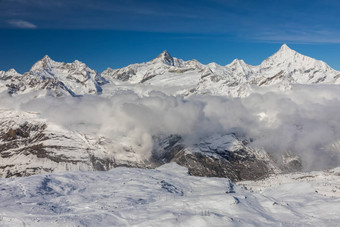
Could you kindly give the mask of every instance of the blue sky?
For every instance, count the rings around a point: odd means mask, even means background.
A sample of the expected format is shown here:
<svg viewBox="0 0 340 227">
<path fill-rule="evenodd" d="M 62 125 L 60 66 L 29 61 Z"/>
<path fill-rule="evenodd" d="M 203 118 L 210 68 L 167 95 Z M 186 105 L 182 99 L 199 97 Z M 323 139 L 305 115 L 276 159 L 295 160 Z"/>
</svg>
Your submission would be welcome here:
<svg viewBox="0 0 340 227">
<path fill-rule="evenodd" d="M 20 72 L 28 71 L 32 64 L 47 54 L 54 60 L 68 62 L 79 59 L 100 72 L 109 67 L 116 68 L 137 62 L 144 62 L 150 60 L 166 49 L 174 56 L 187 60 L 195 58 L 203 63 L 216 62 L 223 65 L 229 63 L 235 58 L 240 58 L 251 64 L 256 65 L 273 53 L 284 43 L 301 53 L 325 61 L 334 68 L 340 70 L 340 18 L 337 14 L 340 10 L 340 1 L 318 0 L 257 1 L 253 0 L 191 0 L 181 1 L 177 0 L 167 1 L 143 0 L 0 0 L 0 70 L 16 69 Z"/>
</svg>

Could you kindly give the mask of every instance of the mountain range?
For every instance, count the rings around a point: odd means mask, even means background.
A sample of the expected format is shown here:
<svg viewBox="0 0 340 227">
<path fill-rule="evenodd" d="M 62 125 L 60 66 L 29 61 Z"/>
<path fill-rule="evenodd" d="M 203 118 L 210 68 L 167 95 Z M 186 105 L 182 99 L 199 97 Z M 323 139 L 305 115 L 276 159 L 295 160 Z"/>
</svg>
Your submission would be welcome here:
<svg viewBox="0 0 340 227">
<path fill-rule="evenodd" d="M 150 149 L 151 157 L 145 157 L 138 151 L 142 144 L 132 145 L 128 136 L 123 139 L 106 137 L 96 132 L 72 130 L 42 116 L 38 113 L 14 109 L 1 108 L 0 113 L 0 177 L 25 176 L 48 172 L 76 170 L 107 170 L 120 166 L 154 168 L 169 162 L 174 162 L 187 167 L 190 175 L 227 177 L 235 181 L 260 179 L 271 174 L 301 170 L 303 167 L 302 162 L 298 156 L 288 151 L 279 158 L 271 156 L 266 150 L 252 147 L 252 139 L 236 130 L 221 132 L 201 138 L 199 142 L 189 144 L 185 142 L 182 135 L 171 134 L 163 135 L 153 134 L 151 139 L 153 145 Z M 71 63 L 56 62 L 46 56 L 31 67 L 30 71 L 21 75 L 14 70 L 0 71 L 0 93 L 14 97 L 31 94 L 33 99 L 38 98 L 81 97 L 87 95 L 91 95 L 109 98 L 119 94 L 132 93 L 142 96 L 148 96 L 151 92 L 158 91 L 173 96 L 209 95 L 218 96 L 245 97 L 262 89 L 287 91 L 297 84 L 315 85 L 324 84 L 340 84 L 340 72 L 333 69 L 323 62 L 300 54 L 284 45 L 274 54 L 257 66 L 248 65 L 242 60 L 235 59 L 232 63 L 222 66 L 215 63 L 204 65 L 195 60 L 186 61 L 173 57 L 165 50 L 157 58 L 145 63 L 135 64 L 119 69 L 109 68 L 100 74 L 77 60 Z"/>
<path fill-rule="evenodd" d="M 235 97 L 246 97 L 260 87 L 276 87 L 286 91 L 294 84 L 340 84 L 340 72 L 333 69 L 324 62 L 299 54 L 284 44 L 275 54 L 266 59 L 258 67 L 247 64 L 242 60 L 235 59 L 232 63 L 222 66 L 215 63 L 204 65 L 195 60 L 184 61 L 171 56 L 167 51 L 162 52 L 158 57 L 146 63 L 134 64 L 118 69 L 109 68 L 100 74 L 77 60 L 71 63 L 56 62 L 46 56 L 31 67 L 30 71 L 21 75 L 13 69 L 6 71 L 0 71 L 0 91 L 6 91 L 12 95 L 34 92 L 39 93 L 39 96 L 61 96 L 65 95 L 78 96 L 86 94 L 103 94 L 109 96 L 116 93 L 131 90 L 144 95 L 153 90 L 159 90 L 171 95 L 189 95 L 196 94 L 227 95 Z"/>
</svg>

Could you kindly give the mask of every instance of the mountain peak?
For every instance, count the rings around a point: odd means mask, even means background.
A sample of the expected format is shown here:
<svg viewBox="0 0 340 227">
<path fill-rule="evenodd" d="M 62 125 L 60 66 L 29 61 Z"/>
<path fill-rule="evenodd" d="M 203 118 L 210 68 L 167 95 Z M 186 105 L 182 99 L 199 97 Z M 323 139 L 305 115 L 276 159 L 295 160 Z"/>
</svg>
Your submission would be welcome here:
<svg viewBox="0 0 340 227">
<path fill-rule="evenodd" d="M 44 60 L 53 60 L 47 55 L 46 55 L 41 59 Z"/>
<path fill-rule="evenodd" d="M 158 59 L 165 64 L 172 66 L 174 65 L 174 60 L 170 54 L 167 50 L 164 50 L 161 54 L 160 53 L 156 59 Z"/>
<path fill-rule="evenodd" d="M 10 69 L 6 72 L 9 73 L 13 73 L 17 74 L 17 71 L 13 68 Z"/>
<path fill-rule="evenodd" d="M 264 61 L 265 62 L 269 61 L 267 60 L 273 61 L 273 60 L 277 61 L 281 61 L 287 59 L 288 59 L 294 56 L 302 56 L 302 55 L 293 50 L 285 44 L 283 44 L 278 51 Z"/>
<path fill-rule="evenodd" d="M 245 64 L 244 60 L 236 58 L 237 59 L 235 59 L 229 64 L 228 65 L 242 64 Z"/>
<path fill-rule="evenodd" d="M 285 42 L 280 48 L 280 50 L 291 50 L 291 49 Z"/>
<path fill-rule="evenodd" d="M 47 63 L 47 64 L 55 61 L 53 60 L 47 55 L 45 55 L 40 61 L 40 62 Z"/>
<path fill-rule="evenodd" d="M 44 56 L 44 57 L 33 65 L 30 71 L 39 71 L 50 68 L 52 63 L 54 63 L 54 61 L 47 55 Z"/>
<path fill-rule="evenodd" d="M 296 51 L 292 50 L 287 44 L 283 44 L 277 52 L 278 53 L 283 54 L 281 53 L 287 54 L 285 53 L 289 54 L 290 52 L 290 54 L 292 53 L 296 53 Z"/>
</svg>

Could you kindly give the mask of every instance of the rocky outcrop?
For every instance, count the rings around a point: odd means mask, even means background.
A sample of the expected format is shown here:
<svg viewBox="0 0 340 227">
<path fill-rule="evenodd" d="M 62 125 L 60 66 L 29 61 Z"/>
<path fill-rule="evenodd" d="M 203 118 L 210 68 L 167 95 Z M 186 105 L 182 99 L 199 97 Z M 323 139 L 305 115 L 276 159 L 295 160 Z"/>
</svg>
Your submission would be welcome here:
<svg viewBox="0 0 340 227">
<path fill-rule="evenodd" d="M 40 118 L 39 114 L 23 112 L 2 110 L 0 114 L 2 117 L 0 123 L 0 177 L 26 176 L 40 173 L 78 170 L 91 170 L 105 171 L 120 166 L 147 168 L 153 168 L 169 162 L 175 162 L 188 168 L 190 174 L 198 176 L 221 177 L 227 177 L 235 181 L 251 179 L 259 179 L 280 170 L 275 163 L 265 151 L 251 148 L 247 140 L 233 133 L 222 135 L 217 134 L 206 138 L 202 138 L 199 143 L 187 145 L 180 136 L 153 137 L 154 146 L 152 158 L 140 159 L 134 150 L 112 150 L 112 140 L 93 135 L 86 135 L 66 129 Z"/>
<path fill-rule="evenodd" d="M 207 138 L 203 138 L 199 144 L 190 145 L 185 145 L 180 136 L 171 136 L 160 141 L 159 143 L 161 147 L 155 153 L 159 155 L 157 159 L 162 161 L 164 163 L 171 162 L 175 162 L 180 165 L 187 167 L 190 174 L 197 176 L 220 177 L 224 177 L 229 178 L 234 181 L 245 180 L 255 180 L 263 178 L 271 174 L 281 172 L 281 170 L 273 159 L 263 150 L 257 150 L 250 147 L 249 142 L 245 139 L 238 138 L 237 134 L 230 133 L 223 135 L 214 135 Z"/>
</svg>

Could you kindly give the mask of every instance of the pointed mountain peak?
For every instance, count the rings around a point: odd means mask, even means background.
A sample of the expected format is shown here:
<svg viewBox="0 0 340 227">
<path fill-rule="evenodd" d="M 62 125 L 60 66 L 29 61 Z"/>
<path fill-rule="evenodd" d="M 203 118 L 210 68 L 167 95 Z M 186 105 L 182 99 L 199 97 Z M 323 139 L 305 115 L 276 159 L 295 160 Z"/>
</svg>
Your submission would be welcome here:
<svg viewBox="0 0 340 227">
<path fill-rule="evenodd" d="M 158 58 L 171 57 L 170 53 L 166 50 L 164 50 L 158 57 Z"/>
<path fill-rule="evenodd" d="M 231 68 L 237 67 L 241 67 L 241 68 L 249 66 L 243 61 L 245 60 L 239 59 L 235 58 L 237 59 L 235 59 L 230 63 L 225 66 Z"/>
<path fill-rule="evenodd" d="M 174 65 L 174 60 L 170 54 L 166 49 L 165 51 L 164 51 L 159 55 L 158 56 L 156 59 L 157 59 L 164 63 L 165 64 L 172 66 Z"/>
<path fill-rule="evenodd" d="M 276 53 L 281 53 L 279 54 L 285 53 L 289 54 L 290 52 L 290 54 L 295 53 L 297 52 L 293 50 L 286 44 L 283 44 L 280 48 Z"/>
<path fill-rule="evenodd" d="M 237 58 L 233 60 L 230 64 L 233 64 L 238 62 L 240 60 Z"/>
<path fill-rule="evenodd" d="M 40 60 L 53 60 L 47 55 L 46 55 Z"/>
<path fill-rule="evenodd" d="M 285 42 L 280 48 L 280 50 L 291 50 L 287 44 Z"/>
<path fill-rule="evenodd" d="M 278 51 L 271 56 L 264 60 L 261 64 L 266 64 L 266 62 L 270 61 L 274 61 L 276 62 L 281 61 L 285 61 L 283 60 L 289 59 L 295 56 L 296 57 L 297 57 L 303 56 L 290 48 L 285 44 L 283 44 Z"/>
<path fill-rule="evenodd" d="M 41 62 L 49 64 L 52 62 L 56 62 L 55 61 L 51 59 L 48 55 L 46 55 L 39 61 Z"/>
<path fill-rule="evenodd" d="M 228 65 L 241 64 L 245 64 L 244 60 L 236 58 L 237 59 L 235 59 Z"/>
<path fill-rule="evenodd" d="M 71 63 L 67 63 L 70 64 L 71 64 L 83 66 L 87 67 L 88 66 L 84 63 L 78 60 L 75 60 Z"/>
<path fill-rule="evenodd" d="M 50 68 L 51 66 L 51 64 L 56 63 L 47 55 L 44 56 L 44 57 L 33 65 L 30 71 L 38 71 Z"/>
<path fill-rule="evenodd" d="M 18 74 L 16 70 L 13 68 L 10 69 L 6 72 L 9 73 L 13 73 Z"/>
</svg>

